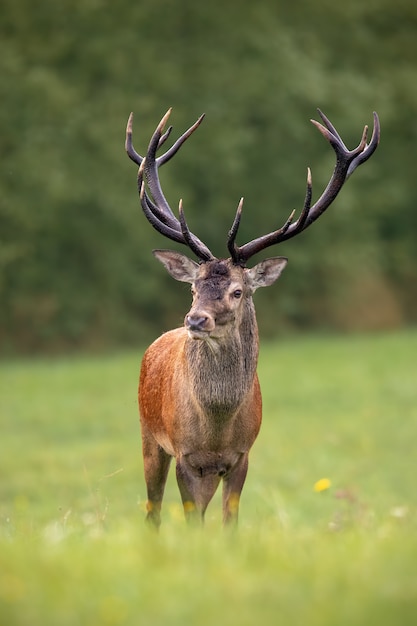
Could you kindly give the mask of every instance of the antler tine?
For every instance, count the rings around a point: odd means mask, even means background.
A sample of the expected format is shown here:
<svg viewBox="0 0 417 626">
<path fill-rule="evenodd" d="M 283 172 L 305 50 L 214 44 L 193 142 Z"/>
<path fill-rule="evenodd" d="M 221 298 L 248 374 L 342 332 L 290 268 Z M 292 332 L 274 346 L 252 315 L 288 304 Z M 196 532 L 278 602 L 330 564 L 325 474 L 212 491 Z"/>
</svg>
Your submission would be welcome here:
<svg viewBox="0 0 417 626">
<path fill-rule="evenodd" d="M 330 205 L 338 194 L 346 180 L 358 166 L 370 158 L 378 146 L 380 135 L 379 117 L 374 112 L 374 125 L 373 132 L 369 146 L 367 142 L 367 136 L 368 126 L 364 128 L 361 139 L 357 147 L 351 151 L 347 149 L 342 139 L 330 121 L 319 109 L 318 112 L 324 124 L 311 120 L 335 151 L 336 157 L 336 162 L 334 170 L 329 182 L 322 194 L 311 208 L 312 188 L 311 172 L 308 168 L 306 194 L 303 209 L 297 221 L 293 223 L 294 211 L 283 226 L 278 230 L 251 241 L 240 247 L 234 244 L 241 215 L 236 215 L 231 231 L 233 235 L 229 248 L 234 262 L 243 265 L 248 261 L 250 257 L 268 247 L 289 239 L 300 233 L 313 223 Z"/>
<path fill-rule="evenodd" d="M 352 162 L 349 167 L 346 178 L 348 178 L 358 166 L 367 161 L 372 155 L 375 151 L 379 144 L 380 138 L 380 125 L 379 118 L 376 112 L 373 112 L 374 123 L 372 136 L 370 142 L 365 147 L 362 153 L 357 156 Z"/>
<path fill-rule="evenodd" d="M 126 132 L 125 149 L 130 159 L 138 165 L 140 166 L 144 158 L 136 152 L 134 148 L 132 143 L 133 121 L 133 112 L 131 112 L 129 116 L 126 128 Z"/>
<path fill-rule="evenodd" d="M 145 158 L 138 153 L 137 153 L 133 146 L 132 140 L 133 122 L 133 112 L 131 112 L 129 116 L 127 124 L 126 131 L 125 149 L 129 157 L 135 163 L 140 166 Z M 158 148 L 164 143 L 169 136 L 172 130 L 172 125 L 167 130 L 161 137 L 159 141 Z"/>
<path fill-rule="evenodd" d="M 177 140 L 164 154 L 157 158 L 156 153 L 170 135 L 172 129 L 172 125 L 164 132 L 165 127 L 171 112 L 170 108 L 161 120 L 151 138 L 145 158 L 140 155 L 134 150 L 132 142 L 133 113 L 130 115 L 127 123 L 125 148 L 128 155 L 139 167 L 137 178 L 138 189 L 142 208 L 147 219 L 158 232 L 170 239 L 188 246 L 200 260 L 204 262 L 214 258 L 207 246 L 190 231 L 184 217 L 181 200 L 179 210 L 180 220 L 175 216 L 164 195 L 160 183 L 158 170 L 159 166 L 165 163 L 174 156 L 186 139 L 193 133 L 203 120 L 204 114 L 186 131 Z M 145 182 L 148 186 L 151 196 L 147 192 Z"/>
<path fill-rule="evenodd" d="M 294 235 L 304 229 L 306 223 L 310 212 L 312 196 L 312 177 L 310 168 L 308 166 L 307 171 L 307 178 L 306 191 L 304 203 L 302 211 L 299 218 L 294 226 Z"/>
<path fill-rule="evenodd" d="M 145 184 L 143 181 L 140 192 L 140 198 L 143 211 L 150 224 L 160 233 L 170 239 L 179 243 L 184 243 L 184 239 L 182 233 L 174 228 L 173 228 L 157 217 L 154 213 L 154 207 L 150 201 L 145 189 Z"/>
<path fill-rule="evenodd" d="M 182 234 L 187 245 L 193 251 L 195 255 L 203 261 L 208 261 L 214 258 L 212 254 L 205 244 L 198 239 L 189 229 L 186 221 L 183 209 L 182 199 L 180 199 L 179 204 L 179 218 L 181 229 Z"/>
<path fill-rule="evenodd" d="M 334 126 L 323 112 L 318 108 L 317 107 L 317 112 L 318 112 L 323 122 L 325 127 L 329 130 L 332 135 L 338 139 L 340 143 L 345 149 L 346 150 L 348 150 L 338 132 Z M 313 120 L 309 120 L 314 124 L 319 124 Z"/>
<path fill-rule="evenodd" d="M 236 212 L 234 220 L 228 234 L 227 246 L 232 259 L 235 263 L 239 263 L 239 249 L 235 242 L 240 223 L 243 206 L 244 197 L 242 197 L 239 202 Z"/>
<path fill-rule="evenodd" d="M 168 127 L 168 128 L 162 135 L 159 141 L 158 146 L 158 150 L 168 138 L 170 135 L 173 129 L 173 127 L 172 125 Z"/>
<path fill-rule="evenodd" d="M 173 157 L 182 145 L 189 137 L 198 127 L 204 119 L 205 115 L 204 112 L 191 127 L 180 136 L 167 152 L 157 158 L 158 166 L 166 163 L 169 159 Z M 167 133 L 171 131 L 172 127 L 170 127 L 167 132 Z"/>
</svg>

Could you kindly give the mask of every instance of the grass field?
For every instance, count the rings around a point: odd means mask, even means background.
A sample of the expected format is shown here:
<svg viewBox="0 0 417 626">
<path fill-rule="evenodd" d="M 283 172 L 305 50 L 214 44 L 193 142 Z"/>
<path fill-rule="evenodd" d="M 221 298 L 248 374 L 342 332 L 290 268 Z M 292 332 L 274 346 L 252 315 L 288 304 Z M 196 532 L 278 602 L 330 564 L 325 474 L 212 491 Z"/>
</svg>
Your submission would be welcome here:
<svg viewBox="0 0 417 626">
<path fill-rule="evenodd" d="M 406 331 L 394 334 L 346 337 L 305 337 L 262 346 L 259 369 L 264 399 L 264 423 L 254 449 L 242 499 L 239 529 L 235 534 L 221 530 L 220 499 L 217 495 L 208 508 L 206 529 L 186 529 L 172 469 L 166 493 L 161 532 L 157 537 L 143 524 L 145 492 L 143 483 L 136 398 L 140 354 L 46 360 L 21 360 L 0 364 L 0 626 L 197 625 L 370 626 L 405 626 L 417 624 L 417 366 L 417 331 Z"/>
</svg>

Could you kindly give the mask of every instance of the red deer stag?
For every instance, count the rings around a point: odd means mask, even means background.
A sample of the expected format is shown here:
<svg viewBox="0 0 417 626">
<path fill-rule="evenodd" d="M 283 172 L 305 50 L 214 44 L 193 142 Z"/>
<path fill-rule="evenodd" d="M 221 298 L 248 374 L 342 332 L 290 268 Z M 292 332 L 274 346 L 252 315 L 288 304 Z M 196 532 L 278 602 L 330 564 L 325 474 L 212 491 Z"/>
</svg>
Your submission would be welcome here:
<svg viewBox="0 0 417 626">
<path fill-rule="evenodd" d="M 257 288 L 269 286 L 277 280 L 287 263 L 284 257 L 269 258 L 249 269 L 245 267 L 250 258 L 266 248 L 295 236 L 312 224 L 332 203 L 350 174 L 373 154 L 379 142 L 379 120 L 375 113 L 372 137 L 368 145 L 366 125 L 359 145 L 353 150 L 348 150 L 331 122 L 319 111 L 323 124 L 311 120 L 336 152 L 336 165 L 327 187 L 315 204 L 311 207 L 312 191 L 311 173 L 308 169 L 305 205 L 296 221 L 293 212 L 282 227 L 238 247 L 236 240 L 242 209 L 241 199 L 226 243 L 231 257 L 225 260 L 216 258 L 204 243 L 189 230 L 180 201 L 178 219 L 173 213 L 164 195 L 159 181 L 158 168 L 174 156 L 183 143 L 201 123 L 203 115 L 163 154 L 156 156 L 157 151 L 167 139 L 172 129 L 164 130 L 170 114 L 169 109 L 153 134 L 145 157 L 139 156 L 132 144 L 132 113 L 129 118 L 126 133 L 126 152 L 139 167 L 137 180 L 142 208 L 151 225 L 167 238 L 187 246 L 197 256 L 198 264 L 181 253 L 167 250 L 154 250 L 154 254 L 175 280 L 191 283 L 193 296 L 191 308 L 185 317 L 184 326 L 165 333 L 147 349 L 142 362 L 139 387 L 139 401 L 145 477 L 147 488 L 147 520 L 158 528 L 164 490 L 171 459 L 176 458 L 176 475 L 186 518 L 204 520 L 205 511 L 219 484 L 223 480 L 223 523 L 237 522 L 240 495 L 246 478 L 249 452 L 257 436 L 261 422 L 262 400 L 257 374 L 258 344 L 258 329 L 252 296 Z"/>
</svg>

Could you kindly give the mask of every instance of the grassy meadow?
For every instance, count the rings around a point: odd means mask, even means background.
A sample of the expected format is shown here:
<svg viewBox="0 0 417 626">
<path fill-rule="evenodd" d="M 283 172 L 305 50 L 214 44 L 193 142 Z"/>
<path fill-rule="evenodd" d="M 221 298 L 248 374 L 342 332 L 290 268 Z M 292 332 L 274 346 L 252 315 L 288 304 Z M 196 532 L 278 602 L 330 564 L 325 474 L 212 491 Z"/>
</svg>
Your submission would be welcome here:
<svg viewBox="0 0 417 626">
<path fill-rule="evenodd" d="M 145 500 L 136 396 L 140 354 L 11 361 L 0 363 L 0 626 L 72 626 L 212 624 L 246 626 L 275 624 L 316 626 L 411 625 L 417 620 L 417 366 L 417 331 L 362 336 L 290 338 L 262 346 L 259 369 L 264 399 L 264 424 L 252 452 L 250 468 L 242 499 L 238 532 L 222 531 L 220 493 L 209 506 L 205 529 L 186 529 L 172 467 L 163 507 L 163 525 L 158 536 L 150 532 L 143 523 Z"/>
</svg>

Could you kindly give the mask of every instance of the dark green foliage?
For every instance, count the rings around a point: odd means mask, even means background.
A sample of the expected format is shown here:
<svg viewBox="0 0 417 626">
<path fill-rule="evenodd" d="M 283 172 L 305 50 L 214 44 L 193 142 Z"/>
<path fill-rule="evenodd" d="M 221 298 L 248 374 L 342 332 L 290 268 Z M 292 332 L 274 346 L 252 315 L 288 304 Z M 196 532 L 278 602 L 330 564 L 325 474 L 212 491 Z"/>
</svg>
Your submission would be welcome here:
<svg viewBox="0 0 417 626">
<path fill-rule="evenodd" d="M 263 332 L 273 334 L 282 328 L 319 327 L 354 329 L 393 326 L 417 321 L 416 213 L 414 206 L 417 85 L 415 64 L 417 13 L 415 2 L 364 2 L 334 3 L 324 0 L 315 3 L 229 2 L 194 3 L 190 1 L 156 0 L 152 2 L 93 0 L 32 3 L 27 0 L 3 0 L 0 27 L 0 144 L 2 163 L 0 182 L 0 335 L 1 352 L 108 346 L 150 339 L 163 329 L 181 323 L 189 293 L 163 273 L 150 253 L 152 248 L 172 246 L 155 233 L 140 212 L 136 189 L 136 171 L 123 152 L 125 122 L 130 111 L 135 111 L 134 142 L 138 151 L 144 152 L 153 128 L 171 105 L 175 137 L 205 111 L 208 118 L 161 175 L 166 193 L 174 209 L 181 196 L 191 228 L 220 256 L 226 255 L 226 236 L 240 196 L 245 196 L 245 209 L 239 238 L 242 242 L 280 226 L 293 208 L 302 206 L 307 165 L 312 167 L 315 199 L 326 184 L 333 167 L 333 152 L 309 121 L 318 105 L 329 115 L 351 148 L 358 142 L 363 124 L 372 122 L 372 109 L 381 114 L 382 144 L 374 156 L 352 178 L 333 207 L 311 230 L 268 254 L 286 254 L 291 260 L 280 285 L 259 295 L 257 310 Z"/>
</svg>

